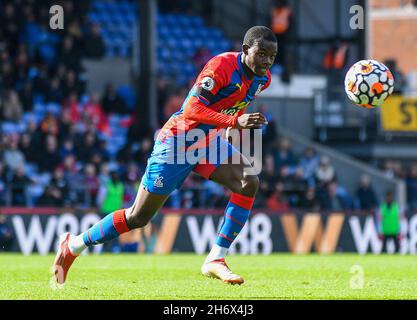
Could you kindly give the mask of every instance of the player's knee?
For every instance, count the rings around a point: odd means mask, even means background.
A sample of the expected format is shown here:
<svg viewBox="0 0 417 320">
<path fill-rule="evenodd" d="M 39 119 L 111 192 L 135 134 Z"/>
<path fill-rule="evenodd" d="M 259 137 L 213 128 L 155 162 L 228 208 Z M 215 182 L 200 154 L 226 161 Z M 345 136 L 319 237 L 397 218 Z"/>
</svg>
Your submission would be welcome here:
<svg viewBox="0 0 417 320">
<path fill-rule="evenodd" d="M 147 225 L 150 220 L 151 219 L 147 217 L 150 216 L 145 214 L 139 210 L 135 210 L 135 207 L 132 207 L 127 210 L 126 217 L 128 227 L 132 230 L 132 229 L 141 228 Z"/>
<path fill-rule="evenodd" d="M 259 177 L 256 175 L 246 175 L 242 180 L 241 186 L 241 190 L 240 194 L 250 197 L 251 197 L 255 196 L 259 187 L 260 182 L 259 181 Z"/>
</svg>

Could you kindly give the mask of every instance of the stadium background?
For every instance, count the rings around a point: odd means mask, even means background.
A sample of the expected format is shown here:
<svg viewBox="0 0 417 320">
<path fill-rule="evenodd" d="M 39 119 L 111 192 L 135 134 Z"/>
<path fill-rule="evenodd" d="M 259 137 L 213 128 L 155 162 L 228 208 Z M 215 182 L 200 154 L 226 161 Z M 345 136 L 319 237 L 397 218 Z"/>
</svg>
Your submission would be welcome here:
<svg viewBox="0 0 417 320">
<path fill-rule="evenodd" d="M 322 0 L 263 1 L 240 0 L 226 1 L 41 1 L 20 0 L 0 2 L 0 48 L 1 52 L 0 105 L 1 129 L 0 154 L 0 251 L 39 252 L 43 254 L 53 251 L 58 235 L 66 230 L 77 233 L 99 220 L 102 215 L 132 203 L 151 148 L 154 133 L 180 105 L 198 72 L 209 58 L 224 51 L 239 51 L 241 38 L 248 27 L 258 24 L 270 26 L 275 12 L 285 23 L 276 25 L 280 50 L 274 67 L 271 87 L 250 106 L 251 110 L 260 110 L 268 116 L 269 124 L 263 131 L 263 169 L 260 188 L 252 218 L 233 250 L 243 253 L 270 253 L 274 251 L 290 251 L 299 253 L 344 251 L 380 253 L 382 246 L 378 236 L 376 211 L 387 190 L 393 190 L 403 211 L 401 253 L 415 253 L 417 242 L 417 158 L 415 145 L 417 128 L 417 64 L 413 53 L 417 48 L 414 32 L 417 21 L 416 1 L 402 0 L 344 1 Z M 191 174 L 180 190 L 171 196 L 166 206 L 145 229 L 132 232 L 105 247 L 99 246 L 95 251 L 130 252 L 155 252 L 188 251 L 200 253 L 208 250 L 230 194 L 222 187 Z M 344 95 L 343 78 L 349 66 L 366 56 L 385 62 L 394 74 L 396 94 L 381 109 L 363 110 L 350 104 Z M 364 29 L 351 29 L 350 22 L 355 13 L 349 11 L 354 4 L 365 8 Z M 59 4 L 64 10 L 64 29 L 52 29 L 50 7 Z"/>
</svg>

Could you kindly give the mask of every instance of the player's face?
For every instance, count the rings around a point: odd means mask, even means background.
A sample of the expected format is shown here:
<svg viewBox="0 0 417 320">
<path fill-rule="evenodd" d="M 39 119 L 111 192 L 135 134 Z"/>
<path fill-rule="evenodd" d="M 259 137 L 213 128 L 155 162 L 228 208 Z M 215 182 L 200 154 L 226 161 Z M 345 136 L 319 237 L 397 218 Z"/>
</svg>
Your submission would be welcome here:
<svg viewBox="0 0 417 320">
<path fill-rule="evenodd" d="M 264 76 L 271 67 L 275 59 L 277 52 L 277 43 L 272 41 L 262 41 L 258 42 L 255 42 L 251 47 L 243 48 L 247 50 L 246 55 L 247 55 L 246 60 L 246 64 L 253 73 L 259 76 Z"/>
</svg>

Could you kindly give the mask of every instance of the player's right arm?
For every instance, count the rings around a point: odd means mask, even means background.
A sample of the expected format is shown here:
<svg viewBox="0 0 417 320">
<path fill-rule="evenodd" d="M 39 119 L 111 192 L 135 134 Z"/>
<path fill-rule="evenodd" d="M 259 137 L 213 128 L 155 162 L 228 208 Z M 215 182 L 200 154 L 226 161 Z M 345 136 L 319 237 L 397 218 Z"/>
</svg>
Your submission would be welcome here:
<svg viewBox="0 0 417 320">
<path fill-rule="evenodd" d="M 228 84 L 230 76 L 225 69 L 225 64 L 221 62 L 223 58 L 218 56 L 209 61 L 198 77 L 192 93 L 184 106 L 183 113 L 186 119 L 223 128 L 231 127 L 240 129 L 247 128 L 257 128 L 266 123 L 266 119 L 261 113 L 245 114 L 235 116 L 223 114 L 209 108 L 214 96 L 224 87 Z"/>
</svg>

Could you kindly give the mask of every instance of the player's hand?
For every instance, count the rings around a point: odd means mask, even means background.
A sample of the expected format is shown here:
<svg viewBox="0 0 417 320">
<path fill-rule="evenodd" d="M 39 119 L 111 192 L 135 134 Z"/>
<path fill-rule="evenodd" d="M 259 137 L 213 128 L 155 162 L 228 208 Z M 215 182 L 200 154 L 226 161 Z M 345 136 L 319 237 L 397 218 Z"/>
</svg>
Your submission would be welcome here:
<svg viewBox="0 0 417 320">
<path fill-rule="evenodd" d="M 259 113 L 254 113 L 244 114 L 239 117 L 238 116 L 237 122 L 235 128 L 242 129 L 249 129 L 260 128 L 264 125 L 268 123 L 265 116 L 261 113 L 257 112 Z"/>
</svg>

